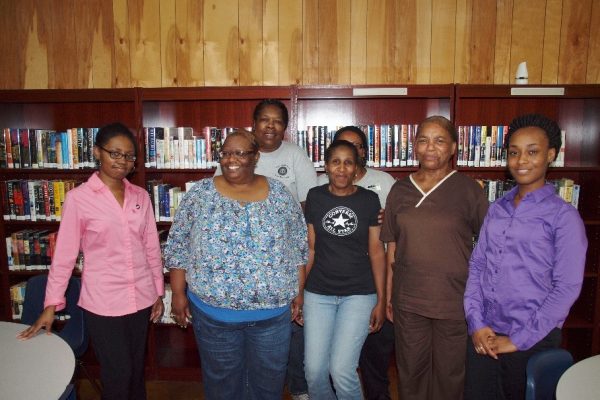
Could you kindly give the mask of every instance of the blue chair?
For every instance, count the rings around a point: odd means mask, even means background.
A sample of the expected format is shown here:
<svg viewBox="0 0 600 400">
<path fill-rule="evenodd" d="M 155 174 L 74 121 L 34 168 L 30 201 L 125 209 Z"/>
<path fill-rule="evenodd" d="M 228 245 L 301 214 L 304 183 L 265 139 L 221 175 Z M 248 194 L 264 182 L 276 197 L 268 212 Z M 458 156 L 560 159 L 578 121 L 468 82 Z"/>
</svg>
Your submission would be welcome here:
<svg viewBox="0 0 600 400">
<path fill-rule="evenodd" d="M 556 387 L 561 376 L 569 367 L 573 365 L 573 356 L 565 349 L 558 348 L 556 349 L 551 349 L 540 352 L 532 356 L 528 361 L 526 372 L 527 377 L 526 390 L 526 400 L 555 400 Z"/>
<path fill-rule="evenodd" d="M 101 389 L 89 373 L 80 358 L 86 351 L 88 347 L 89 341 L 84 319 L 83 311 L 77 304 L 81 289 L 81 279 L 76 277 L 71 277 L 65 294 L 66 300 L 66 307 L 55 315 L 67 315 L 63 328 L 54 332 L 59 336 L 72 348 L 76 361 L 76 366 L 87 378 L 98 393 L 101 393 Z M 47 280 L 47 275 L 41 274 L 33 277 L 28 280 L 26 287 L 21 322 L 28 325 L 34 324 L 37 319 L 41 314 L 44 308 L 44 303 Z"/>
</svg>

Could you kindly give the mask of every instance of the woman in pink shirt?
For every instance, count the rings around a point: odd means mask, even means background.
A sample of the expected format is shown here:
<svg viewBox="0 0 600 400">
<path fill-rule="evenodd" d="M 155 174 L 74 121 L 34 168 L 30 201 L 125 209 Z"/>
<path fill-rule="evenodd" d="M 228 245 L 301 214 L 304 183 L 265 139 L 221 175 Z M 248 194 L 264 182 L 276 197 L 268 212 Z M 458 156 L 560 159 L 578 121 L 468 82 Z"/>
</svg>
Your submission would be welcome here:
<svg viewBox="0 0 600 400">
<path fill-rule="evenodd" d="M 144 358 L 148 321 L 157 322 L 163 313 L 164 284 L 158 235 L 149 196 L 145 190 L 130 183 L 125 177 L 133 171 L 136 158 L 135 138 L 125 125 L 114 123 L 100 129 L 95 138 L 94 157 L 98 160 L 99 170 L 90 177 L 87 182 L 68 192 L 65 201 L 55 250 L 49 274 L 43 313 L 33 325 L 18 336 L 23 339 L 31 338 L 43 327 L 50 333 L 55 312 L 65 307 L 65 291 L 79 252 L 83 251 L 84 259 L 81 294 L 78 304 L 83 308 L 88 331 L 101 368 L 102 399 L 145 399 Z"/>
</svg>

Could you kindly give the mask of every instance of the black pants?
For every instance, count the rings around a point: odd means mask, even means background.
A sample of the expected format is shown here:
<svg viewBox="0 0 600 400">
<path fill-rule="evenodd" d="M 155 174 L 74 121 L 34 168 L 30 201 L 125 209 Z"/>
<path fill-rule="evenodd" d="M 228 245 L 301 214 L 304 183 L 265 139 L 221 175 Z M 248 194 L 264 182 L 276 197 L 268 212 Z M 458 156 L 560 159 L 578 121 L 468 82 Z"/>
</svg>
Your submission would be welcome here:
<svg viewBox="0 0 600 400">
<path fill-rule="evenodd" d="M 144 361 L 147 335 L 151 306 L 135 313 L 117 317 L 100 316 L 85 310 L 85 319 L 93 347 L 101 368 L 102 400 L 141 400 L 146 399 L 146 395 L 144 375 Z"/>
<path fill-rule="evenodd" d="M 466 371 L 465 400 L 520 400 L 525 399 L 526 379 L 526 368 L 529 358 L 540 351 L 559 347 L 561 342 L 561 329 L 555 328 L 543 339 L 528 350 L 511 353 L 499 354 L 498 361 L 488 356 L 477 354 L 470 336 L 467 341 L 467 356 Z"/>
<path fill-rule="evenodd" d="M 364 393 L 366 400 L 386 400 L 390 399 L 388 371 L 391 357 L 394 351 L 394 328 L 392 323 L 386 320 L 379 332 L 368 335 L 361 352 L 359 363 Z"/>
</svg>

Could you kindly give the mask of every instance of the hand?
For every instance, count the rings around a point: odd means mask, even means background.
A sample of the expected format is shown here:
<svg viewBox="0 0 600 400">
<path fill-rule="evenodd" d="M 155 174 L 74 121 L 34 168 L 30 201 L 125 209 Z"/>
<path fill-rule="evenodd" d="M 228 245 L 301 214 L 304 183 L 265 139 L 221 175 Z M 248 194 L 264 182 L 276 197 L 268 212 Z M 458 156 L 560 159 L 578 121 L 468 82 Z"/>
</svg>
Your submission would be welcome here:
<svg viewBox="0 0 600 400">
<path fill-rule="evenodd" d="M 36 335 L 38 331 L 42 328 L 46 328 L 46 334 L 52 334 L 52 325 L 54 321 L 55 306 L 47 306 L 44 310 L 40 316 L 33 325 L 18 334 L 17 338 L 24 340 L 26 340 Z"/>
<path fill-rule="evenodd" d="M 386 303 L 380 302 L 376 304 L 371 313 L 370 319 L 369 332 L 370 333 L 376 332 L 380 330 L 383 324 L 385 319 L 386 309 Z"/>
<path fill-rule="evenodd" d="M 494 353 L 497 354 L 509 353 L 518 351 L 517 347 L 513 344 L 509 337 L 505 336 L 494 336 L 488 338 L 488 344 Z"/>
<path fill-rule="evenodd" d="M 302 327 L 304 322 L 303 317 L 303 294 L 300 294 L 294 298 L 291 305 L 291 320 L 296 322 L 297 323 Z"/>
<path fill-rule="evenodd" d="M 173 293 L 171 307 L 171 316 L 180 327 L 185 328 L 191 318 L 191 313 L 190 313 L 188 300 L 184 292 L 177 294 Z"/>
<path fill-rule="evenodd" d="M 377 221 L 379 225 L 383 224 L 384 214 L 384 208 L 380 209 L 377 217 Z"/>
<path fill-rule="evenodd" d="M 485 327 L 480 329 L 473 333 L 472 337 L 472 341 L 476 352 L 481 355 L 487 355 L 495 359 L 498 359 L 496 352 L 492 348 L 490 344 L 490 338 L 495 338 L 496 336 L 495 332 L 489 327 Z"/>
<path fill-rule="evenodd" d="M 150 318 L 150 320 L 154 323 L 158 323 L 160 320 L 163 314 L 164 310 L 164 306 L 161 295 L 159 296 L 155 302 L 152 307 Z"/>
<path fill-rule="evenodd" d="M 392 302 L 388 302 L 386 306 L 386 317 L 389 321 L 393 323 L 393 307 L 391 303 Z"/>
</svg>

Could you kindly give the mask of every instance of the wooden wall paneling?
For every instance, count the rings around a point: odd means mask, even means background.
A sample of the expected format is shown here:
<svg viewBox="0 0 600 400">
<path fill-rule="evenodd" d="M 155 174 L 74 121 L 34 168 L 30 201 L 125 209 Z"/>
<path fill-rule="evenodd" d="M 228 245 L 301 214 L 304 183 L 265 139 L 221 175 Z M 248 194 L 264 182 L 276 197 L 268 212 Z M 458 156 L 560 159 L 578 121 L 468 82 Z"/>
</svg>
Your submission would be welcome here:
<svg viewBox="0 0 600 400">
<path fill-rule="evenodd" d="M 350 26 L 350 83 L 355 85 L 360 84 L 366 84 L 367 56 L 367 24 L 368 0 L 353 0 L 350 4 L 350 18 L 349 22 Z"/>
<path fill-rule="evenodd" d="M 244 86 L 253 85 L 259 85 L 263 84 L 263 75 L 266 65 L 263 64 L 263 52 L 265 49 L 265 43 L 263 40 L 263 31 L 264 25 L 263 14 L 263 0 L 246 0 L 239 3 L 239 84 Z M 273 60 L 276 66 L 276 59 Z"/>
<path fill-rule="evenodd" d="M 470 47 L 472 19 L 473 0 L 457 0 L 456 15 L 455 57 L 454 62 L 454 83 L 468 83 L 469 81 L 471 52 Z"/>
<path fill-rule="evenodd" d="M 159 19 L 160 37 L 160 59 L 161 87 L 168 87 L 177 86 L 178 77 L 177 76 L 177 67 L 178 63 L 177 54 L 178 40 L 179 36 L 177 32 L 176 17 L 176 2 L 164 0 L 159 2 L 159 11 L 158 15 Z"/>
<path fill-rule="evenodd" d="M 303 0 L 303 16 L 302 20 L 303 24 L 303 39 L 302 44 L 303 48 L 302 59 L 303 70 L 302 75 L 302 84 L 315 84 L 319 82 L 318 78 L 319 64 L 319 14 L 318 10 L 319 0 Z"/>
<path fill-rule="evenodd" d="M 512 26 L 513 0 L 497 0 L 496 5 L 496 26 L 495 39 L 494 62 L 494 84 L 508 84 L 514 82 L 514 71 L 510 71 L 510 54 L 512 35 Z"/>
<path fill-rule="evenodd" d="M 49 22 L 47 16 L 47 10 L 48 4 L 42 0 L 37 0 L 33 1 L 25 1 L 18 4 L 21 6 L 28 6 L 34 4 L 30 14 L 24 11 L 24 15 L 19 17 L 17 21 L 26 18 L 31 18 L 31 28 L 28 32 L 27 42 L 24 48 L 25 52 L 25 59 L 23 67 L 24 71 L 24 84 L 19 88 L 48 88 L 49 77 L 48 58 L 48 46 L 51 39 L 49 29 Z M 24 20 L 22 22 L 24 26 L 29 26 Z M 8 29 L 15 29 L 14 25 Z M 17 49 L 18 52 L 24 49 Z M 13 57 L 7 57 L 9 60 Z"/>
<path fill-rule="evenodd" d="M 130 46 L 129 13 L 127 0 L 112 0 L 114 53 L 110 62 L 113 66 L 114 75 L 112 79 L 111 87 L 120 88 L 130 87 L 131 81 L 131 71 L 130 58 L 131 52 Z M 107 60 L 102 61 L 107 62 Z"/>
<path fill-rule="evenodd" d="M 416 66 L 415 75 L 411 81 L 418 84 L 427 84 L 431 82 L 431 64 L 432 54 L 431 50 L 432 44 L 432 12 L 432 0 L 418 0 L 415 4 L 416 11 L 415 42 L 416 47 L 414 57 Z"/>
<path fill-rule="evenodd" d="M 545 15 L 543 48 L 542 71 L 541 84 L 558 84 L 558 79 L 559 56 L 560 50 L 560 39 L 562 23 L 563 0 L 547 0 Z"/>
<path fill-rule="evenodd" d="M 24 78 L 25 52 L 27 48 L 25 45 L 30 23 L 26 20 L 30 19 L 21 20 L 20 17 L 24 14 L 15 2 L 3 1 L 0 4 L 0 29 L 2 29 L 0 36 L 0 47 L 2 50 L 2 57 L 0 57 L 0 68 L 3 78 L 1 82 L 0 87 L 4 89 L 15 88 L 22 88 L 24 84 Z M 28 2 L 30 7 L 24 10 L 30 12 L 30 17 L 33 16 L 33 7 L 32 2 Z M 8 35 L 6 31 L 10 25 L 12 30 L 12 35 Z M 21 4 L 24 9 L 25 2 Z"/>
<path fill-rule="evenodd" d="M 204 5 L 204 0 L 176 0 L 176 14 L 177 48 L 176 56 L 177 62 L 177 86 L 187 87 L 204 86 L 204 34 L 203 29 L 204 23 L 203 19 Z"/>
<path fill-rule="evenodd" d="M 303 69 L 303 0 L 281 0 L 279 8 L 278 33 L 278 85 L 293 85 L 302 83 Z"/>
<path fill-rule="evenodd" d="M 408 77 L 402 74 L 408 69 L 403 67 L 403 63 L 411 62 L 406 57 L 406 46 L 401 45 L 405 38 L 402 33 L 411 31 L 409 26 L 415 22 L 414 7 L 412 13 L 397 1 L 389 0 L 369 0 L 367 19 L 367 84 L 408 83 Z"/>
<path fill-rule="evenodd" d="M 593 0 L 591 17 L 591 21 L 596 22 L 591 24 L 590 29 L 590 39 L 588 47 L 588 61 L 586 73 L 586 83 L 591 84 L 596 84 L 600 83 L 600 24 L 596 23 L 600 20 L 600 0 Z"/>
<path fill-rule="evenodd" d="M 82 59 L 78 57 L 76 40 L 77 34 L 76 29 L 74 8 L 75 0 L 64 0 L 66 1 L 54 2 L 47 8 L 52 39 L 48 47 L 49 88 L 56 88 L 60 89 L 86 87 L 85 82 L 80 81 L 81 75 L 79 71 L 84 63 Z"/>
<path fill-rule="evenodd" d="M 401 18 L 386 17 L 384 28 L 396 32 L 395 41 L 386 41 L 381 44 L 389 48 L 397 48 L 399 60 L 398 64 L 399 68 L 397 74 L 385 73 L 389 76 L 394 76 L 393 80 L 387 80 L 386 83 L 392 83 L 394 82 L 406 84 L 415 83 L 417 76 L 417 26 L 418 22 L 417 17 L 417 3 L 424 0 L 401 0 L 397 2 L 396 10 L 400 13 Z M 384 71 L 388 68 L 384 62 L 383 67 Z"/>
<path fill-rule="evenodd" d="M 455 48 L 456 44 L 455 40 L 456 30 L 455 22 L 456 12 L 456 1 L 442 0 L 432 0 L 431 27 L 431 46 L 430 69 L 430 83 L 452 83 L 454 80 L 454 70 Z"/>
<path fill-rule="evenodd" d="M 350 84 L 350 32 L 352 28 L 349 22 L 351 18 L 351 0 L 319 0 L 319 49 L 318 78 L 320 84 Z"/>
<path fill-rule="evenodd" d="M 205 44 L 204 53 L 205 61 L 204 65 L 205 71 L 205 84 L 208 86 L 237 86 L 239 83 L 239 33 L 238 28 L 239 13 L 237 0 L 208 0 L 204 2 L 204 30 Z"/>
<path fill-rule="evenodd" d="M 471 31 L 471 50 L 470 71 L 469 82 L 477 84 L 488 84 L 493 83 L 494 77 L 494 53 L 495 47 L 489 44 L 495 43 L 496 29 L 496 0 L 477 0 L 473 4 Z"/>
<path fill-rule="evenodd" d="M 128 0 L 128 21 L 130 41 L 131 86 L 150 87 L 160 87 L 162 82 L 161 69 L 160 11 L 160 4 L 159 0 Z"/>
<path fill-rule="evenodd" d="M 558 77 L 558 81 L 562 83 L 585 83 L 587 61 L 590 29 L 592 10 L 592 0 L 563 0 L 563 28 L 561 32 L 560 43 L 560 51 Z M 597 20 L 594 24 L 598 24 Z"/>
<path fill-rule="evenodd" d="M 113 21 L 113 12 L 111 3 L 103 0 L 89 0 L 84 2 L 76 1 L 75 6 L 76 45 L 78 62 L 82 64 L 78 72 L 80 76 L 77 80 L 87 84 L 85 88 L 112 88 L 113 65 L 112 60 L 114 52 L 114 45 L 113 36 L 114 32 Z"/>
<path fill-rule="evenodd" d="M 513 83 L 517 66 L 523 61 L 527 61 L 528 77 L 529 84 L 541 84 L 541 78 L 543 51 L 543 42 L 546 0 L 514 0 L 511 52 L 510 76 L 512 77 L 510 83 Z"/>
<path fill-rule="evenodd" d="M 262 47 L 260 56 L 262 60 L 262 68 L 258 71 L 260 78 L 261 85 L 279 85 L 279 66 L 280 62 L 279 55 L 279 45 L 280 41 L 279 36 L 279 0 L 263 0 L 261 8 L 262 16 L 262 29 L 261 36 L 259 37 Z"/>
</svg>

